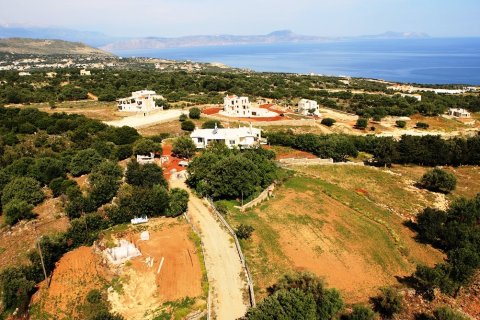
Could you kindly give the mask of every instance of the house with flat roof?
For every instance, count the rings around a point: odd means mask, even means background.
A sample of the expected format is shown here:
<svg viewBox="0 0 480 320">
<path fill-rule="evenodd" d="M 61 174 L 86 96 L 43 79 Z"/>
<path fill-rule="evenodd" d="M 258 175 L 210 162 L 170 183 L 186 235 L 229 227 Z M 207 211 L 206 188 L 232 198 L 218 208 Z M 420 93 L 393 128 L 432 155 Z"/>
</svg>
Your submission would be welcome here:
<svg viewBox="0 0 480 320">
<path fill-rule="evenodd" d="M 318 116 L 320 115 L 319 108 L 317 101 L 305 99 L 301 99 L 298 104 L 298 112 L 303 115 L 313 115 Z"/>
<path fill-rule="evenodd" d="M 154 91 L 148 90 L 143 90 L 139 91 L 133 92 L 130 97 L 119 99 L 117 101 L 118 110 L 128 112 L 149 112 L 155 110 L 162 110 L 164 106 L 157 106 L 155 100 L 158 99 L 163 99 L 163 96 L 159 95 Z"/>
<path fill-rule="evenodd" d="M 251 127 L 227 128 L 219 128 L 215 127 L 214 129 L 195 129 L 190 136 L 198 149 L 205 149 L 210 144 L 215 142 L 219 143 L 223 143 L 230 149 L 237 147 L 241 149 L 250 148 L 257 146 L 261 143 L 261 129 Z"/>
<path fill-rule="evenodd" d="M 252 107 L 248 97 L 242 96 L 241 97 L 234 95 L 227 95 L 224 99 L 224 106 L 222 111 L 220 111 L 220 114 L 225 116 L 242 118 L 245 117 L 259 117 L 257 118 L 266 117 L 274 117 L 278 116 L 278 114 L 267 109 L 268 108 Z"/>
<path fill-rule="evenodd" d="M 448 115 L 459 118 L 469 118 L 471 117 L 471 113 L 468 111 L 464 109 L 456 108 L 450 108 L 448 111 Z"/>
</svg>

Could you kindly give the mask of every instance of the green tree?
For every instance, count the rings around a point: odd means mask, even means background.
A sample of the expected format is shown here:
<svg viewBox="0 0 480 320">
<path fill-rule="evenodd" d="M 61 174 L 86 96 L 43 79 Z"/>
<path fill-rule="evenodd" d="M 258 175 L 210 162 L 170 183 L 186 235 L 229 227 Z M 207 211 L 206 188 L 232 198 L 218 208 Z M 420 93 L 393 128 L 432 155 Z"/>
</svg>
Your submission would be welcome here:
<svg viewBox="0 0 480 320">
<path fill-rule="evenodd" d="M 208 120 L 203 123 L 201 128 L 204 129 L 214 129 L 216 125 L 217 128 L 223 128 L 223 126 L 219 120 Z"/>
<path fill-rule="evenodd" d="M 173 144 L 172 151 L 173 155 L 180 158 L 190 158 L 194 155 L 196 151 L 196 147 L 192 139 L 188 136 L 183 136 L 181 137 L 176 139 Z"/>
<path fill-rule="evenodd" d="M 397 120 L 396 122 L 396 126 L 399 128 L 405 128 L 407 123 L 406 122 L 406 121 L 401 120 Z"/>
<path fill-rule="evenodd" d="M 298 289 L 293 289 L 289 290 L 281 290 L 266 298 L 254 308 L 249 309 L 245 317 L 246 319 L 253 320 L 264 320 L 268 319 L 285 320 L 295 319 L 310 320 L 316 320 L 317 318 L 315 301 L 312 294 Z"/>
<path fill-rule="evenodd" d="M 183 114 L 182 113 L 179 117 L 179 121 L 182 122 L 186 121 L 188 119 L 187 115 Z"/>
<path fill-rule="evenodd" d="M 364 118 L 359 118 L 356 122 L 355 127 L 359 129 L 365 129 L 368 125 L 368 119 Z"/>
<path fill-rule="evenodd" d="M 423 187 L 431 191 L 438 192 L 449 193 L 455 189 L 457 180 L 454 174 L 448 172 L 438 168 L 429 171 L 422 176 L 420 183 Z"/>
<path fill-rule="evenodd" d="M 166 187 L 167 183 L 164 177 L 162 168 L 155 164 L 148 164 L 142 165 L 135 161 L 131 161 L 127 166 L 127 170 L 125 175 L 127 183 L 135 186 L 146 187 L 151 187 L 154 185 L 160 185 Z"/>
<path fill-rule="evenodd" d="M 403 299 L 397 290 L 391 287 L 386 287 L 381 289 L 381 293 L 376 297 L 372 298 L 372 303 L 373 301 L 375 311 L 379 312 L 383 316 L 389 319 L 393 317 L 396 314 L 400 312 L 403 308 Z"/>
<path fill-rule="evenodd" d="M 184 190 L 176 188 L 174 188 L 170 190 L 169 199 L 169 203 L 167 211 L 167 216 L 171 217 L 175 217 L 180 215 L 187 211 L 189 198 L 188 192 Z"/>
<path fill-rule="evenodd" d="M 181 129 L 185 131 L 194 131 L 195 127 L 195 125 L 192 121 L 188 120 L 181 122 Z"/>
<path fill-rule="evenodd" d="M 423 129 L 427 129 L 429 128 L 429 124 L 427 123 L 421 122 L 417 122 L 416 124 L 416 128 Z"/>
<path fill-rule="evenodd" d="M 69 168 L 72 175 L 77 177 L 81 175 L 90 173 L 94 167 L 101 163 L 103 159 L 97 151 L 93 149 L 86 149 L 78 152 L 72 157 Z"/>
<path fill-rule="evenodd" d="M 333 126 L 336 122 L 336 120 L 331 118 L 325 118 L 321 120 L 321 124 L 325 125 L 325 126 L 329 127 Z"/>
<path fill-rule="evenodd" d="M 30 300 L 30 296 L 35 286 L 35 282 L 27 278 L 25 273 L 23 267 L 7 267 L 0 272 L 0 295 L 4 309 L 12 311 L 19 307 L 19 314 L 22 314 L 28 307 Z"/>
<path fill-rule="evenodd" d="M 161 144 L 157 143 L 150 139 L 144 138 L 143 138 L 136 141 L 133 146 L 133 153 L 136 155 L 150 155 L 150 153 L 162 153 L 162 149 Z"/>
<path fill-rule="evenodd" d="M 65 176 L 65 167 L 64 163 L 60 160 L 52 158 L 47 157 L 43 158 L 35 159 L 35 162 L 31 168 L 31 172 L 34 177 L 44 185 L 48 185 L 52 180 L 56 178 Z"/>
<path fill-rule="evenodd" d="M 368 307 L 361 305 L 354 305 L 351 313 L 342 317 L 342 320 L 374 320 L 376 317 L 374 312 Z"/>
<path fill-rule="evenodd" d="M 192 119 L 200 119 L 201 113 L 200 109 L 195 107 L 189 110 L 189 118 Z"/>
<path fill-rule="evenodd" d="M 13 199 L 13 200 L 4 205 L 3 211 L 5 218 L 5 222 L 10 225 L 14 225 L 21 220 L 27 219 L 31 219 L 37 216 L 32 212 L 33 206 L 22 200 Z"/>
<path fill-rule="evenodd" d="M 35 205 L 43 201 L 45 196 L 41 188 L 39 183 L 35 179 L 27 177 L 19 177 L 12 180 L 6 185 L 3 191 L 2 198 L 2 205 L 5 206 L 9 202 L 15 199 L 20 200 L 32 205 Z"/>
<path fill-rule="evenodd" d="M 249 239 L 251 236 L 254 230 L 255 230 L 254 227 L 250 226 L 251 225 L 240 224 L 236 230 L 235 231 L 236 236 L 241 239 Z"/>
</svg>

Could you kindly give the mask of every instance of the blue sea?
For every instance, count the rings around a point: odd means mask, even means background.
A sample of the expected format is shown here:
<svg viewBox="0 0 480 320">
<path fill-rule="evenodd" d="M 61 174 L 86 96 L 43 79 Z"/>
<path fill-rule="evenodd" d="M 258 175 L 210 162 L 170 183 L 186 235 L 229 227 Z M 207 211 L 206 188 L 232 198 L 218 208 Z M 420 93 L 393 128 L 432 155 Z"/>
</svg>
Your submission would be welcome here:
<svg viewBox="0 0 480 320">
<path fill-rule="evenodd" d="M 128 51 L 119 51 L 114 53 L 124 57 L 150 57 L 179 60 L 188 60 L 202 62 L 219 62 L 230 66 L 250 69 L 258 71 L 332 75 L 341 76 L 364 77 L 405 82 L 431 84 L 465 84 L 480 85 L 480 38 L 457 38 L 451 39 L 430 38 L 424 39 L 332 41 L 319 43 L 271 44 L 181 48 L 158 50 Z"/>
</svg>

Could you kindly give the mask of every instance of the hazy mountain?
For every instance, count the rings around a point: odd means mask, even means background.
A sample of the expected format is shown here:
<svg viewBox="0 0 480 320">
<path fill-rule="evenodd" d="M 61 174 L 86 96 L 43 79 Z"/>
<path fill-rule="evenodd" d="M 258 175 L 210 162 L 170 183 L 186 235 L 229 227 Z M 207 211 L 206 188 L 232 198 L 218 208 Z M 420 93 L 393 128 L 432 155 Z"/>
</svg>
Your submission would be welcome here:
<svg viewBox="0 0 480 320">
<path fill-rule="evenodd" d="M 78 42 L 71 42 L 60 40 L 31 39 L 19 38 L 10 38 L 8 39 L 0 39 L 0 52 L 14 53 L 19 54 L 38 54 L 43 55 L 64 54 L 98 56 L 109 56 L 113 54 L 86 45 Z"/>
<path fill-rule="evenodd" d="M 397 32 L 389 31 L 382 34 L 374 35 L 367 35 L 355 37 L 352 38 L 359 39 L 418 39 L 427 38 L 431 37 L 429 35 L 425 33 L 413 32 Z"/>
<path fill-rule="evenodd" d="M 121 39 L 112 37 L 99 32 L 80 31 L 76 30 L 56 28 L 23 27 L 0 26 L 0 38 L 21 38 L 44 39 L 55 39 L 76 42 L 81 42 L 94 47 L 99 47 Z"/>
</svg>

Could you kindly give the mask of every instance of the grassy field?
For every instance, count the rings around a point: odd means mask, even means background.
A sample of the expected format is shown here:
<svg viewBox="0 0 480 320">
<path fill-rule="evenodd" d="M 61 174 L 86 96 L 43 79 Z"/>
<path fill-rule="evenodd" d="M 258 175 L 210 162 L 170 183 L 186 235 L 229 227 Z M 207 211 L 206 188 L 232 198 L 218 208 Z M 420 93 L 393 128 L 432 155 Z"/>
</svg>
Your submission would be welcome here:
<svg viewBox="0 0 480 320">
<path fill-rule="evenodd" d="M 414 239 L 415 234 L 403 225 L 404 219 L 379 203 L 365 193 L 355 191 L 355 187 L 314 176 L 323 174 L 322 170 L 331 170 L 330 176 L 338 177 L 335 167 L 329 166 L 324 168 L 315 168 L 312 174 L 297 173 L 276 190 L 274 198 L 245 213 L 241 213 L 232 208 L 229 218 L 233 225 L 248 224 L 256 228 L 251 240 L 241 240 L 255 280 L 256 290 L 260 297 L 264 296 L 267 288 L 275 282 L 283 273 L 294 270 L 309 270 L 325 278 L 329 285 L 340 289 L 346 301 L 350 303 L 367 301 L 369 297 L 375 294 L 378 287 L 397 283 L 395 276 L 405 276 L 411 274 L 417 263 L 431 265 L 443 259 L 441 253 L 427 246 L 417 243 Z M 416 201 L 407 193 L 394 186 L 389 186 L 384 193 L 394 201 L 398 202 L 403 198 L 405 202 Z M 363 176 L 365 181 L 369 180 L 372 173 L 368 171 L 360 171 L 351 181 L 358 180 Z M 381 177 L 385 180 L 380 183 L 388 185 L 391 174 L 380 172 L 373 180 Z M 408 204 L 399 205 L 398 209 L 407 210 Z"/>
</svg>

